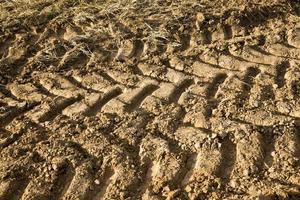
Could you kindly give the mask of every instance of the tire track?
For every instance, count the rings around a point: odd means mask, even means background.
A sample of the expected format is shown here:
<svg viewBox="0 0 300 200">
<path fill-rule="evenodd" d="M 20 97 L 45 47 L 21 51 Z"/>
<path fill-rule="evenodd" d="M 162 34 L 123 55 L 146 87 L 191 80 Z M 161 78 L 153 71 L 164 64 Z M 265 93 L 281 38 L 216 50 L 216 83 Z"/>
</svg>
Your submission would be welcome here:
<svg viewBox="0 0 300 200">
<path fill-rule="evenodd" d="M 38 53 L 24 62 L 27 70 L 35 61 L 39 62 L 38 52 L 47 51 L 44 42 L 50 37 L 57 42 L 62 41 L 66 42 L 66 48 L 56 60 L 55 68 L 63 70 L 75 67 L 81 69 L 71 72 L 71 77 L 55 73 L 38 72 L 32 75 L 36 83 L 20 84 L 16 82 L 5 86 L 11 93 L 14 101 L 22 100 L 36 105 L 27 109 L 16 107 L 8 94 L 0 96 L 2 104 L 12 113 L 1 117 L 0 122 L 9 125 L 21 114 L 39 122 L 50 122 L 45 124 L 50 130 L 56 122 L 71 125 L 71 121 L 56 116 L 65 115 L 77 122 L 77 115 L 87 116 L 86 121 L 95 119 L 96 123 L 87 125 L 91 133 L 83 139 L 84 132 L 74 136 L 65 136 L 60 145 L 53 144 L 60 132 L 51 134 L 51 138 L 44 143 L 40 143 L 34 148 L 44 160 L 40 163 L 51 162 L 59 157 L 62 161 L 57 170 L 47 177 L 47 172 L 25 179 L 24 185 L 19 186 L 24 193 L 22 199 L 98 199 L 151 198 L 155 199 L 190 198 L 211 198 L 218 192 L 243 198 L 250 195 L 249 191 L 239 186 L 238 179 L 258 176 L 265 180 L 274 179 L 272 186 L 295 184 L 299 180 L 297 176 L 290 180 L 278 174 L 284 165 L 289 174 L 294 169 L 298 155 L 296 135 L 290 130 L 281 129 L 276 133 L 277 123 L 287 123 L 281 119 L 289 120 L 288 116 L 268 117 L 249 108 L 248 103 L 255 108 L 262 108 L 255 101 L 266 103 L 270 98 L 280 102 L 281 98 L 273 84 L 277 84 L 280 91 L 293 87 L 294 99 L 296 103 L 296 80 L 288 78 L 294 71 L 293 62 L 298 59 L 298 36 L 291 30 L 285 46 L 279 45 L 247 45 L 256 35 L 247 34 L 254 28 L 264 24 L 266 20 L 282 17 L 287 7 L 277 5 L 268 7 L 248 8 L 232 15 L 241 20 L 237 25 L 221 23 L 230 16 L 233 10 L 229 10 L 220 16 L 214 16 L 204 20 L 203 32 L 190 33 L 186 29 L 189 25 L 183 26 L 178 33 L 173 31 L 167 32 L 173 27 L 156 26 L 162 31 L 165 27 L 168 31 L 159 36 L 149 36 L 149 42 L 142 39 L 144 35 L 131 30 L 130 20 L 123 24 L 116 19 L 117 12 L 89 20 L 89 26 L 100 26 L 99 33 L 84 28 L 80 31 L 58 25 L 57 30 L 45 29 L 36 42 Z M 183 65 L 168 63 L 168 59 L 190 53 L 194 55 L 182 61 Z M 204 47 L 220 45 L 231 45 L 228 51 L 223 49 L 200 51 Z M 10 198 L 19 198 L 22 194 L 12 194 L 14 189 L 4 189 L 3 196 Z M 0 146 L 6 148 L 22 135 L 14 135 Z M 108 58 L 114 60 L 99 67 L 96 63 Z M 199 40 L 202 46 L 194 45 L 194 34 Z M 246 181 L 243 186 L 256 187 L 258 186 Z M 89 34 L 90 38 L 78 38 L 79 34 Z M 277 171 L 272 178 L 266 171 Z M 6 183 L 5 188 L 11 188 L 13 183 Z M 273 111 L 273 107 L 266 104 L 265 108 Z M 97 41 L 102 47 L 90 44 Z M 107 24 L 103 18 L 112 18 Z M 257 129 L 272 130 L 266 133 Z M 176 18 L 175 26 L 182 18 Z M 118 71 L 124 66 L 126 72 Z M 12 134 L 9 129 L 4 135 Z M 89 73 L 100 69 L 105 71 Z M 217 127 L 216 119 L 222 126 Z M 110 42 L 105 42 L 108 34 Z M 71 42 L 79 42 L 75 47 Z M 74 145 L 69 140 L 79 142 Z M 267 39 L 264 33 L 261 40 Z M 143 118 L 142 122 L 133 119 Z M 222 138 L 223 132 L 229 135 Z M 212 18 L 217 21 L 208 23 Z M 101 52 L 107 56 L 103 59 Z M 99 53 L 93 51 L 100 48 Z"/>
</svg>

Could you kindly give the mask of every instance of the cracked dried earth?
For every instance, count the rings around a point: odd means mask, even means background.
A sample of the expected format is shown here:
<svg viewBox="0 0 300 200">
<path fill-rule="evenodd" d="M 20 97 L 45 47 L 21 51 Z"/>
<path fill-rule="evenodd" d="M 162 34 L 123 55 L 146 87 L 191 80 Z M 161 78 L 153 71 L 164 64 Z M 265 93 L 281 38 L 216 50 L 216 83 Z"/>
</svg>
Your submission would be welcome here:
<svg viewBox="0 0 300 200">
<path fill-rule="evenodd" d="M 291 200 L 300 200 L 300 2 L 296 0 L 230 1 L 166 1 L 162 0 L 111 2 L 64 0 L 0 1 L 0 200 L 138 200 L 189 200 Z"/>
</svg>

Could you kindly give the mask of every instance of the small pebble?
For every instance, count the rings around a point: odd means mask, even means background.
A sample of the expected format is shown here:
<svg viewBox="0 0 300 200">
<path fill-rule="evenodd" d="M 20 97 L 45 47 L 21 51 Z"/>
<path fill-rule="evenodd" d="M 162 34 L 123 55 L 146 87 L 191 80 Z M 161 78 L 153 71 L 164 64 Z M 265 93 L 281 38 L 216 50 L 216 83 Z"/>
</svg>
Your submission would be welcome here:
<svg viewBox="0 0 300 200">
<path fill-rule="evenodd" d="M 94 183 L 97 185 L 101 184 L 99 183 L 101 182 L 97 179 L 95 179 Z"/>
</svg>

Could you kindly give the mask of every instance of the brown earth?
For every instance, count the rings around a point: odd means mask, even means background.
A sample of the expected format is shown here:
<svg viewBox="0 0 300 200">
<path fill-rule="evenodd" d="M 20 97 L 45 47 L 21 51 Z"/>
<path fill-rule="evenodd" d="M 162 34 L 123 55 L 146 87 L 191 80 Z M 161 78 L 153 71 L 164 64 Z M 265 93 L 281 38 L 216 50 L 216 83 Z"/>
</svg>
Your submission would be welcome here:
<svg viewBox="0 0 300 200">
<path fill-rule="evenodd" d="M 249 199 L 253 200 L 300 199 L 300 2 L 293 0 L 186 1 L 146 0 L 116 1 L 26 0 L 0 1 L 0 200 L 66 200 L 135 199 L 153 200 L 170 199 L 230 200 Z"/>
</svg>

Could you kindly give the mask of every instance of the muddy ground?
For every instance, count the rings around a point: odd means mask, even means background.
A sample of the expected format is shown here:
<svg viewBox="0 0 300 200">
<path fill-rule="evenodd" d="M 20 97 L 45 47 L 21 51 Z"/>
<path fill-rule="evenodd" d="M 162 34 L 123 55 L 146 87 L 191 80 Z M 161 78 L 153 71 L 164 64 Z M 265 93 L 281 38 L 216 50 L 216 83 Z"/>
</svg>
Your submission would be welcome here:
<svg viewBox="0 0 300 200">
<path fill-rule="evenodd" d="M 256 0 L 221 1 L 196 0 L 180 1 L 150 0 L 113 1 L 71 0 L 20 0 L 12 1 L 0 0 L 0 200 L 97 200 L 104 199 L 185 200 L 189 199 L 210 200 L 293 200 L 300 199 L 300 2 L 296 0 Z"/>
</svg>

